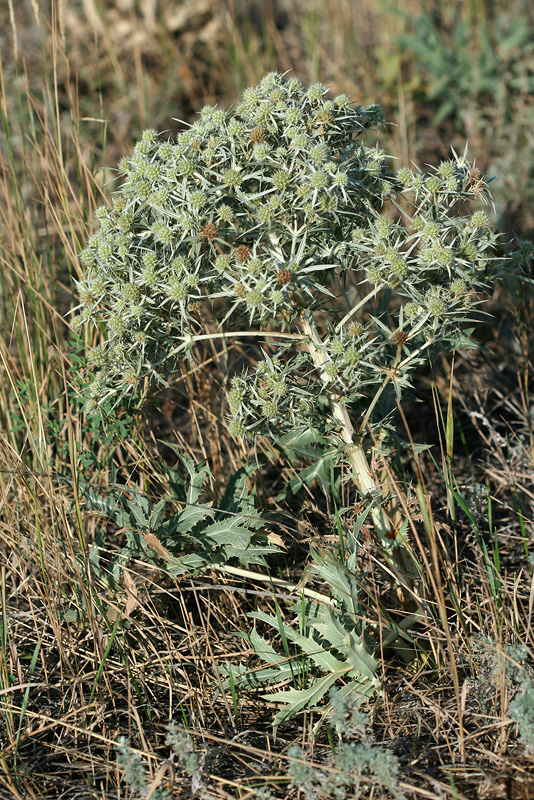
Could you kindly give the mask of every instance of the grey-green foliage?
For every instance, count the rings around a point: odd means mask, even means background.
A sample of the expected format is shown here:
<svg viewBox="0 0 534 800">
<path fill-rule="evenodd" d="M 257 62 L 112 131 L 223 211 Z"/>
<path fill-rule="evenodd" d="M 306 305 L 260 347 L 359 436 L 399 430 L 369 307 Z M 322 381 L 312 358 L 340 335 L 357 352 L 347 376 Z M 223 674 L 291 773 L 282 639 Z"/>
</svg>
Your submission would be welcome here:
<svg viewBox="0 0 534 800">
<path fill-rule="evenodd" d="M 497 128 L 503 123 L 512 124 L 516 104 L 521 95 L 528 96 L 534 89 L 534 60 L 533 25 L 527 16 L 507 10 L 485 18 L 482 14 L 470 21 L 454 11 L 448 24 L 434 15 L 425 14 L 409 21 L 414 33 L 402 36 L 400 42 L 405 50 L 415 56 L 417 64 L 425 70 L 429 77 L 428 93 L 430 99 L 439 103 L 434 124 L 440 124 L 449 114 L 465 124 L 473 114 L 478 114 L 487 127 Z"/>
<path fill-rule="evenodd" d="M 273 725 L 276 730 L 279 725 L 293 716 L 307 709 L 316 709 L 321 712 L 317 728 L 336 710 L 344 699 L 348 699 L 355 709 L 379 690 L 380 682 L 376 674 L 377 664 L 373 654 L 374 646 L 367 635 L 358 596 L 359 592 L 356 569 L 357 542 L 352 536 L 346 543 L 347 557 L 344 563 L 330 554 L 322 555 L 314 549 L 312 570 L 331 590 L 332 604 L 307 599 L 293 606 L 294 624 L 288 624 L 278 612 L 276 616 L 260 611 L 249 613 L 250 617 L 274 629 L 279 635 L 284 646 L 284 654 L 279 653 L 255 629 L 244 637 L 264 663 L 255 669 L 247 669 L 243 664 L 223 666 L 221 671 L 229 676 L 225 683 L 226 688 L 232 686 L 253 689 L 261 686 L 293 684 L 290 688 L 263 695 L 264 699 L 281 704 L 281 708 L 274 718 Z M 358 531 L 366 515 L 362 514 L 355 527 Z"/>
<path fill-rule="evenodd" d="M 179 335 L 202 326 L 205 311 L 197 305 L 206 298 L 227 297 L 230 315 L 243 311 L 250 322 L 263 318 L 287 319 L 302 303 L 314 307 L 322 296 L 328 274 L 348 267 L 347 246 L 355 220 L 363 219 L 391 186 L 383 178 L 384 153 L 357 143 L 360 134 L 383 118 L 377 106 L 353 108 L 345 94 L 328 100 L 326 87 L 316 84 L 305 91 L 299 81 L 271 73 L 255 88 L 247 89 L 233 114 L 214 107 L 204 107 L 197 122 L 173 141 L 161 141 L 153 130 L 146 131 L 131 157 L 120 162 L 125 181 L 112 206 L 99 209 L 100 230 L 90 240 L 81 258 L 87 273 L 79 288 L 82 306 L 80 323 L 102 319 L 106 326 L 106 347 L 90 356 L 100 370 L 93 399 L 100 400 L 107 382 L 125 391 L 142 376 L 157 378 L 173 365 L 167 362 Z"/>
<path fill-rule="evenodd" d="M 169 800 L 173 795 L 172 789 L 162 785 L 151 787 L 152 781 L 145 762 L 138 753 L 134 751 L 126 737 L 122 736 L 117 739 L 117 761 L 125 782 L 133 795 L 142 798 L 150 791 L 150 797 L 154 800 Z M 173 722 L 167 728 L 166 745 L 171 748 L 171 759 L 176 759 L 179 768 L 191 781 L 192 794 L 194 795 L 202 785 L 202 776 L 201 763 L 198 755 L 194 750 L 193 742 L 189 733 L 182 729 Z"/>
<path fill-rule="evenodd" d="M 260 360 L 255 370 L 235 376 L 230 392 L 231 430 L 235 435 L 280 434 L 305 425 L 331 424 L 320 401 L 326 379 L 332 392 L 352 403 L 370 401 L 387 374 L 399 396 L 408 384 L 410 373 L 428 351 L 459 341 L 459 331 L 488 290 L 495 273 L 508 265 L 513 271 L 533 250 L 527 243 L 513 259 L 496 259 L 497 236 L 483 210 L 472 211 L 473 202 L 490 202 L 486 180 L 464 155 L 455 154 L 429 174 L 406 168 L 391 173 L 383 150 L 365 145 L 361 135 L 384 121 L 379 106 L 353 106 L 346 95 L 329 98 L 326 86 L 315 84 L 306 90 L 297 79 L 270 72 L 256 87 L 247 89 L 233 112 L 206 106 L 195 124 L 172 140 L 162 141 L 153 130 L 146 131 L 131 155 L 119 164 L 125 180 L 112 204 L 99 209 L 100 231 L 93 235 L 81 257 L 86 275 L 79 285 L 81 305 L 77 325 L 104 324 L 105 344 L 89 351 L 89 363 L 97 372 L 87 394 L 90 409 L 114 395 L 130 394 L 144 377 L 161 383 L 180 357 L 192 357 L 196 334 L 241 325 L 299 333 L 301 316 L 320 312 L 324 333 L 324 372 L 294 338 Z M 355 272 L 364 279 L 368 303 L 349 313 L 347 297 L 339 296 L 341 282 Z M 345 318 L 336 324 L 340 308 Z"/>
<path fill-rule="evenodd" d="M 174 576 L 206 569 L 218 563 L 236 562 L 244 566 L 264 563 L 264 556 L 278 551 L 263 532 L 264 524 L 247 489 L 246 480 L 249 470 L 242 468 L 231 477 L 223 497 L 215 509 L 210 503 L 203 503 L 200 496 L 209 473 L 207 464 L 195 465 L 189 456 L 181 453 L 181 460 L 187 470 L 187 479 L 183 478 L 177 469 L 168 470 L 169 484 L 171 494 L 155 503 L 143 493 L 130 487 L 116 486 L 104 497 L 88 486 L 84 492 L 87 509 L 99 512 L 121 529 L 126 538 L 126 544 L 108 566 L 108 575 L 117 580 L 123 564 L 133 555 L 162 566 Z M 96 569 L 98 563 L 98 544 L 91 552 Z M 168 507 L 175 508 L 176 504 L 184 506 L 177 513 L 167 514 Z"/>
<path fill-rule="evenodd" d="M 141 798 L 145 796 L 151 783 L 151 779 L 146 764 L 138 753 L 131 748 L 128 739 L 122 735 L 117 741 L 117 762 L 119 767 L 123 774 L 123 779 L 130 790 L 130 796 Z M 164 786 L 160 786 L 155 788 L 151 795 L 152 800 L 170 800 L 171 796 L 171 792 Z"/>
<path fill-rule="evenodd" d="M 499 177 L 495 192 L 497 206 L 505 202 L 516 208 L 518 201 L 531 202 L 533 172 L 530 155 L 534 144 L 534 113 L 530 99 L 534 88 L 534 26 L 531 18 L 525 14 L 520 2 L 515 10 L 509 7 L 501 11 L 482 11 L 470 20 L 464 3 L 459 5 L 462 11 L 441 7 L 438 13 L 424 14 L 415 18 L 406 18 L 413 33 L 401 37 L 400 44 L 406 55 L 412 55 L 418 78 L 416 92 L 420 93 L 422 76 L 427 101 L 437 109 L 432 124 L 442 129 L 445 119 L 450 118 L 470 142 L 479 142 L 492 169 Z"/>
<path fill-rule="evenodd" d="M 509 705 L 509 713 L 516 726 L 519 733 L 521 742 L 530 750 L 534 752 L 534 680 L 530 676 L 525 676 L 521 683 L 518 691 L 512 700 Z"/>
<path fill-rule="evenodd" d="M 291 779 L 291 786 L 299 791 L 308 800 L 325 800 L 330 797 L 339 800 L 349 797 L 355 800 L 367 795 L 368 791 L 373 788 L 387 789 L 394 797 L 399 798 L 403 796 L 397 787 L 397 778 L 399 770 L 399 761 L 393 753 L 377 745 L 365 741 L 360 743 L 352 742 L 341 743 L 335 750 L 331 765 L 335 770 L 323 770 L 319 766 L 304 763 L 304 754 L 298 745 L 291 746 L 288 751 L 288 755 L 297 760 L 290 761 L 288 768 L 288 775 Z"/>
<path fill-rule="evenodd" d="M 168 727 L 167 731 L 166 744 L 170 746 L 174 755 L 175 755 L 181 768 L 188 776 L 196 781 L 200 778 L 201 766 L 198 754 L 195 752 L 193 742 L 190 734 L 176 725 L 173 721 Z"/>
</svg>

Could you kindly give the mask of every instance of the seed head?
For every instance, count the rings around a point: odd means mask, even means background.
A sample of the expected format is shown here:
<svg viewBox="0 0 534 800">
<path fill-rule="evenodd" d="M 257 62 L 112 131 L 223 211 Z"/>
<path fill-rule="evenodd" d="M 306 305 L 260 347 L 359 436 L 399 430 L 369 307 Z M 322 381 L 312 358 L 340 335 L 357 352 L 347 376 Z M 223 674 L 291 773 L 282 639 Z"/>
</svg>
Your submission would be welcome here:
<svg viewBox="0 0 534 800">
<path fill-rule="evenodd" d="M 376 220 L 374 226 L 377 234 L 380 239 L 384 239 L 388 238 L 392 225 L 392 220 L 384 215 L 380 215 Z"/>
<path fill-rule="evenodd" d="M 453 178 L 455 174 L 455 168 L 454 164 L 450 161 L 446 161 L 441 163 L 438 170 L 438 173 L 442 178 L 447 179 Z"/>
<path fill-rule="evenodd" d="M 346 187 L 349 181 L 347 172 L 340 170 L 334 175 L 334 185 L 341 187 Z"/>
<path fill-rule="evenodd" d="M 233 388 L 228 394 L 228 399 L 231 411 L 234 412 L 238 410 L 244 400 L 244 392 L 238 388 Z"/>
<path fill-rule="evenodd" d="M 322 189 L 326 186 L 328 181 L 328 177 L 326 173 L 322 171 L 319 171 L 312 174 L 311 179 L 311 184 L 314 189 Z"/>
<path fill-rule="evenodd" d="M 232 221 L 234 213 L 231 207 L 223 203 L 217 210 L 218 218 L 225 222 L 229 223 Z"/>
<path fill-rule="evenodd" d="M 413 176 L 411 188 L 417 193 L 419 191 L 424 187 L 425 183 L 424 179 L 422 175 L 418 173 Z"/>
<path fill-rule="evenodd" d="M 278 409 L 276 402 L 268 400 L 263 403 L 262 409 L 264 416 L 268 419 L 272 419 L 277 415 Z"/>
<path fill-rule="evenodd" d="M 253 155 L 256 160 L 260 162 L 264 161 L 268 157 L 270 150 L 268 143 L 261 142 L 254 146 Z"/>
<path fill-rule="evenodd" d="M 135 283 L 129 282 L 124 285 L 122 291 L 123 298 L 128 301 L 136 303 L 139 299 L 141 294 L 139 287 Z"/>
<path fill-rule="evenodd" d="M 466 285 L 463 279 L 458 278 L 451 282 L 450 286 L 450 290 L 453 296 L 456 298 L 460 297 L 466 293 Z"/>
<path fill-rule="evenodd" d="M 197 274 L 193 273 L 194 274 L 189 274 L 185 277 L 184 282 L 185 286 L 189 288 L 195 288 L 197 287 L 199 283 L 199 279 Z"/>
<path fill-rule="evenodd" d="M 397 178 L 402 185 L 409 188 L 412 184 L 414 175 L 411 169 L 403 167 L 398 170 L 397 174 Z"/>
<path fill-rule="evenodd" d="M 260 126 L 256 126 L 251 130 L 250 135 L 250 139 L 254 144 L 258 144 L 263 141 L 264 137 L 264 129 Z"/>
<path fill-rule="evenodd" d="M 382 273 L 379 267 L 375 266 L 371 266 L 367 271 L 367 280 L 372 283 L 379 284 L 382 280 Z"/>
<path fill-rule="evenodd" d="M 147 143 L 154 143 L 157 139 L 158 135 L 156 129 L 147 129 L 142 133 L 142 137 L 141 141 Z"/>
<path fill-rule="evenodd" d="M 406 332 L 401 329 L 398 329 L 393 333 L 392 338 L 392 343 L 400 347 L 405 346 L 408 340 L 408 336 Z"/>
<path fill-rule="evenodd" d="M 453 259 L 453 252 L 451 248 L 445 247 L 435 248 L 435 261 L 442 266 L 448 266 L 452 263 Z"/>
<path fill-rule="evenodd" d="M 113 254 L 113 246 L 111 242 L 107 240 L 102 240 L 99 245 L 98 250 L 99 255 L 102 260 L 108 260 L 112 258 Z"/>
<path fill-rule="evenodd" d="M 206 196 L 204 192 L 200 190 L 196 190 L 191 194 L 190 199 L 190 204 L 192 208 L 196 209 L 200 209 L 205 205 L 206 201 Z"/>
<path fill-rule="evenodd" d="M 172 158 L 173 152 L 173 145 L 169 142 L 164 142 L 159 145 L 158 150 L 158 154 L 160 158 L 164 161 L 166 161 Z"/>
<path fill-rule="evenodd" d="M 251 254 L 250 250 L 247 246 L 242 244 L 237 247 L 235 253 L 236 259 L 242 263 L 246 263 L 249 259 Z"/>
<path fill-rule="evenodd" d="M 360 337 L 364 331 L 362 324 L 354 322 L 349 325 L 348 332 L 351 337 L 356 338 Z"/>
<path fill-rule="evenodd" d="M 118 338 L 123 335 L 126 329 L 126 324 L 124 320 L 120 315 L 117 314 L 109 318 L 108 325 L 108 329 L 111 335 Z"/>
<path fill-rule="evenodd" d="M 103 350 L 100 346 L 92 348 L 87 351 L 87 363 L 89 367 L 94 367 L 98 368 L 104 365 L 105 359 L 105 354 Z"/>
<path fill-rule="evenodd" d="M 310 101 L 315 104 L 322 99 L 323 95 L 327 92 L 327 88 L 323 84 L 319 83 L 316 83 L 309 87 L 307 94 Z"/>
<path fill-rule="evenodd" d="M 400 279 L 405 278 L 408 272 L 408 268 L 405 260 L 398 254 L 391 260 L 391 271 L 395 277 Z"/>
<path fill-rule="evenodd" d="M 435 238 L 439 236 L 440 230 L 439 224 L 430 220 L 428 223 L 426 223 L 422 231 L 422 235 L 426 238 Z"/>
<path fill-rule="evenodd" d="M 137 381 L 138 377 L 137 370 L 131 366 L 124 371 L 123 376 L 125 382 L 130 385 L 134 385 Z"/>
<path fill-rule="evenodd" d="M 242 181 L 241 175 L 239 171 L 233 168 L 228 168 L 230 169 L 225 170 L 222 176 L 223 183 L 230 188 L 234 188 L 240 185 Z"/>
<path fill-rule="evenodd" d="M 227 255 L 221 254 L 216 257 L 214 264 L 215 268 L 218 272 L 222 273 L 226 271 L 230 268 L 230 259 Z"/>
<path fill-rule="evenodd" d="M 262 263 L 260 259 L 256 257 L 253 257 L 248 260 L 247 265 L 247 270 L 250 275 L 254 277 L 258 277 L 261 273 L 262 269 Z"/>
<path fill-rule="evenodd" d="M 321 162 L 325 161 L 328 155 L 328 148 L 325 143 L 320 143 L 311 148 L 310 153 L 311 159 L 315 162 Z"/>
<path fill-rule="evenodd" d="M 302 133 L 298 133 L 292 138 L 291 142 L 291 146 L 295 149 L 299 149 L 303 150 L 307 148 L 308 144 L 308 137 Z"/>
<path fill-rule="evenodd" d="M 174 301 L 183 302 L 187 299 L 188 294 L 187 287 L 183 283 L 179 282 L 174 282 L 169 285 L 167 291 L 168 297 Z"/>
<path fill-rule="evenodd" d="M 279 170 L 273 175 L 271 179 L 275 187 L 280 191 L 282 191 L 290 185 L 291 179 L 289 173 L 282 170 Z"/>
<path fill-rule="evenodd" d="M 476 210 L 473 214 L 470 221 L 472 226 L 476 228 L 484 227 L 488 225 L 488 219 L 485 213 L 480 210 Z"/>
<path fill-rule="evenodd" d="M 331 361 L 326 364 L 324 369 L 327 376 L 331 379 L 333 379 L 337 377 L 339 373 L 339 365 Z"/>
<path fill-rule="evenodd" d="M 230 136 L 236 138 L 242 135 L 243 130 L 243 126 L 235 117 L 230 120 L 228 127 L 228 132 Z"/>
<path fill-rule="evenodd" d="M 443 300 L 439 296 L 435 295 L 429 298 L 427 307 L 429 312 L 431 316 L 438 317 L 443 315 L 446 310 L 446 306 Z"/>
<path fill-rule="evenodd" d="M 157 163 L 151 163 L 146 167 L 145 172 L 145 177 L 150 181 L 154 182 L 160 179 L 161 175 L 161 166 Z"/>
<path fill-rule="evenodd" d="M 419 307 L 416 303 L 412 301 L 407 303 L 404 308 L 406 318 L 411 320 L 418 315 L 419 311 Z"/>
<path fill-rule="evenodd" d="M 277 276 L 279 283 L 285 286 L 290 283 L 292 279 L 292 275 L 290 271 L 286 269 L 278 270 Z"/>
<path fill-rule="evenodd" d="M 241 437 L 246 435 L 247 428 L 242 420 L 237 418 L 234 418 L 229 422 L 228 429 L 231 435 L 236 438 Z"/>
<path fill-rule="evenodd" d="M 257 290 L 252 290 L 247 293 L 246 299 L 247 305 L 254 308 L 260 305 L 262 301 L 262 293 Z"/>
<path fill-rule="evenodd" d="M 349 366 L 354 366 L 359 361 L 361 357 L 359 351 L 354 347 L 349 347 L 344 354 L 344 362 Z"/>
<path fill-rule="evenodd" d="M 338 357 L 343 355 L 345 350 L 345 346 L 344 342 L 340 339 L 334 339 L 330 344 L 330 350 L 333 356 Z"/>
<path fill-rule="evenodd" d="M 426 182 L 426 187 L 429 192 L 433 194 L 437 193 L 441 187 L 441 182 L 439 178 L 435 176 L 431 176 L 433 177 L 428 178 Z"/>
<path fill-rule="evenodd" d="M 415 215 L 412 220 L 412 226 L 413 230 L 417 231 L 421 231 L 425 229 L 427 223 L 423 215 Z"/>
<path fill-rule="evenodd" d="M 216 226 L 212 223 L 208 223 L 203 227 L 201 236 L 209 241 L 211 241 L 216 237 L 218 232 Z"/>
</svg>

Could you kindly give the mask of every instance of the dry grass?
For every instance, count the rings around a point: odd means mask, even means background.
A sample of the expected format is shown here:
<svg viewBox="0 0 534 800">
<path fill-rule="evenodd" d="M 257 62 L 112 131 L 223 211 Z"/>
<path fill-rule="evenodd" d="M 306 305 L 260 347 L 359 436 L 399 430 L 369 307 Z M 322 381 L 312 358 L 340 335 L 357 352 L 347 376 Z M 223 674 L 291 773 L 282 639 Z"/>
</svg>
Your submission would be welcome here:
<svg viewBox="0 0 534 800">
<path fill-rule="evenodd" d="M 249 610 L 275 608 L 265 584 L 239 583 L 215 573 L 178 581 L 140 561 L 130 560 L 119 589 L 112 589 L 89 568 L 88 546 L 102 533 L 104 559 L 119 547 L 120 534 L 98 516 L 84 512 L 80 481 L 104 488 L 119 480 L 156 497 L 165 491 L 164 464 L 172 460 L 169 441 L 211 464 L 210 498 L 216 501 L 229 477 L 249 455 L 225 433 L 220 410 L 226 352 L 205 349 L 204 372 L 185 373 L 142 414 L 128 437 L 96 441 L 75 401 L 78 363 L 69 340 L 69 316 L 74 280 L 81 272 L 76 258 L 91 230 L 95 209 L 113 188 L 113 166 L 147 124 L 165 130 L 209 102 L 229 103 L 270 69 L 292 69 L 305 81 L 321 80 L 361 101 L 382 98 L 397 126 L 386 133 L 386 146 L 401 152 L 404 162 L 422 152 L 439 161 L 448 132 L 430 146 L 426 111 L 416 105 L 408 59 L 395 42 L 409 18 L 433 4 L 409 0 L 397 4 L 408 17 L 389 13 L 367 0 L 249 3 L 239 0 L 187 2 L 43 3 L 31 1 L 0 9 L 2 66 L 0 98 L 5 137 L 0 140 L 0 306 L 1 312 L 0 369 L 0 796 L 8 798 L 113 798 L 133 796 L 117 766 L 116 741 L 123 734 L 148 765 L 147 797 L 172 776 L 165 727 L 173 720 L 188 727 L 202 762 L 195 789 L 202 798 L 253 797 L 264 784 L 278 797 L 298 796 L 288 777 L 288 746 L 299 742 L 308 761 L 328 770 L 333 741 L 325 731 L 313 738 L 314 714 L 298 718 L 272 736 L 273 705 L 254 694 L 219 692 L 221 663 L 250 660 L 251 653 L 235 634 L 250 627 Z M 427 617 L 410 632 L 405 652 L 383 653 L 383 696 L 367 708 L 373 740 L 400 757 L 400 791 L 408 798 L 534 798 L 533 757 L 519 741 L 507 710 L 517 686 L 509 676 L 515 662 L 509 646 L 525 645 L 532 666 L 534 585 L 529 555 L 534 548 L 534 469 L 531 404 L 532 299 L 503 292 L 494 305 L 495 320 L 484 328 L 487 353 L 458 353 L 453 374 L 447 360 L 417 386 L 423 404 L 407 405 L 398 427 L 405 439 L 434 444 L 432 451 L 418 455 L 406 445 L 396 473 L 401 501 L 411 508 L 418 556 L 425 567 L 429 588 Z M 264 443 L 259 453 L 258 495 L 289 549 L 277 572 L 292 581 L 301 577 L 309 537 L 327 542 L 333 531 L 330 505 L 317 487 L 309 487 L 281 508 L 273 500 L 296 470 Z M 373 543 L 367 542 L 360 557 L 369 618 L 381 621 L 393 592 Z M 455 410 L 454 455 L 446 454 L 444 420 L 451 391 Z M 191 780 L 177 770 L 172 796 L 191 796 Z M 425 514 L 406 487 L 410 476 L 424 487 Z M 475 484 L 487 485 L 491 512 L 476 505 Z M 459 505 L 454 492 L 470 500 L 480 533 Z"/>
</svg>

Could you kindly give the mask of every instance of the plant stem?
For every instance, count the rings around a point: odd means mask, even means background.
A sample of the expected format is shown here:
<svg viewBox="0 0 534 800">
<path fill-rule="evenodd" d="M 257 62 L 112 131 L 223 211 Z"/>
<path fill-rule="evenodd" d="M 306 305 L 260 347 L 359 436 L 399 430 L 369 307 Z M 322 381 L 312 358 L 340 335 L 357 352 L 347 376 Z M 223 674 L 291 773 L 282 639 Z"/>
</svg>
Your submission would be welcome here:
<svg viewBox="0 0 534 800">
<path fill-rule="evenodd" d="M 372 497 L 371 515 L 375 530 L 382 544 L 384 553 L 393 567 L 411 584 L 416 573 L 413 557 L 403 545 L 394 547 L 392 545 L 397 536 L 397 528 L 383 506 L 383 494 L 372 473 L 362 442 L 362 437 L 356 434 L 347 409 L 335 393 L 330 392 L 330 403 L 333 417 L 340 425 L 339 434 L 346 446 L 345 451 L 353 469 L 355 482 L 362 495 Z M 329 360 L 324 348 L 323 343 L 311 316 L 302 314 L 300 318 L 301 329 L 307 338 L 306 347 L 326 386 L 331 380 L 325 370 L 325 365 Z"/>
<path fill-rule="evenodd" d="M 232 575 L 253 581 L 268 583 L 287 590 L 292 594 L 301 594 L 320 603 L 336 607 L 336 601 L 329 596 L 315 591 L 308 588 L 279 578 L 275 578 L 265 574 L 224 564 L 215 564 L 211 567 L 217 571 Z"/>
</svg>

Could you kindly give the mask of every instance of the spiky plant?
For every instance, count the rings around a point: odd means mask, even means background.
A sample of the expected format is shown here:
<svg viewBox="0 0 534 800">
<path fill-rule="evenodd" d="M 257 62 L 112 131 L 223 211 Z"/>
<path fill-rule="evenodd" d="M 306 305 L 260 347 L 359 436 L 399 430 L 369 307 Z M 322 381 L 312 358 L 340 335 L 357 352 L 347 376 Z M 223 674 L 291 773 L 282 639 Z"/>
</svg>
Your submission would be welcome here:
<svg viewBox="0 0 534 800">
<path fill-rule="evenodd" d="M 349 462 L 356 486 L 367 504 L 383 555 L 400 579 L 408 582 L 418 573 L 407 540 L 407 521 L 391 505 L 390 489 L 379 482 L 368 461 L 370 446 L 388 419 L 387 392 L 400 400 L 414 369 L 443 349 L 467 342 L 466 325 L 490 294 L 496 277 L 505 272 L 515 274 L 532 252 L 532 245 L 524 242 L 515 253 L 504 257 L 497 233 L 480 205 L 492 203 L 486 179 L 464 154 L 452 156 L 427 174 L 417 169 L 390 170 L 384 151 L 367 145 L 363 135 L 384 123 L 380 107 L 353 105 L 345 94 L 330 98 L 326 87 L 317 83 L 305 89 L 297 79 L 270 72 L 256 87 L 247 89 L 233 111 L 206 106 L 195 123 L 172 139 L 162 140 L 154 130 L 146 130 L 130 157 L 122 158 L 119 168 L 124 180 L 111 205 L 99 209 L 100 228 L 80 256 L 86 272 L 79 286 L 78 326 L 103 325 L 103 344 L 89 351 L 89 362 L 95 372 L 87 404 L 94 409 L 114 395 L 118 400 L 139 390 L 143 381 L 162 385 L 181 359 L 195 358 L 195 343 L 203 339 L 254 337 L 271 343 L 253 367 L 232 376 L 228 395 L 230 432 L 237 437 L 280 436 L 311 428 L 330 438 L 336 451 Z"/>
</svg>

